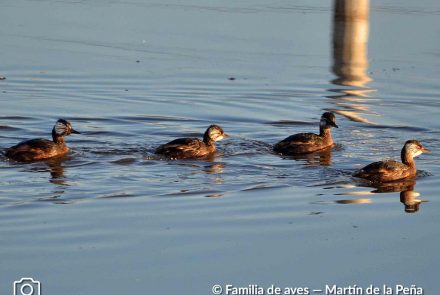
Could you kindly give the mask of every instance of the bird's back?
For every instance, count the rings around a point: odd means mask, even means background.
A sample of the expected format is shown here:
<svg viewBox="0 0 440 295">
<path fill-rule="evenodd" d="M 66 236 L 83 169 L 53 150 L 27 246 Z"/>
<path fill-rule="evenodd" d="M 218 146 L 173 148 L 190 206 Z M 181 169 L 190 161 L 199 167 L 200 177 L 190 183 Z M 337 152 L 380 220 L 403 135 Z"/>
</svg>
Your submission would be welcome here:
<svg viewBox="0 0 440 295">
<path fill-rule="evenodd" d="M 328 146 L 324 138 L 316 134 L 312 133 L 299 133 L 290 136 L 281 141 L 274 146 L 274 151 L 279 153 L 286 154 L 296 154 L 307 153 L 315 151 L 320 150 Z"/>
<path fill-rule="evenodd" d="M 406 165 L 402 163 L 392 160 L 385 161 L 381 161 L 372 163 L 366 166 L 353 175 L 355 176 L 373 181 L 383 182 L 398 180 L 410 176 L 415 173 Z"/>
<path fill-rule="evenodd" d="M 156 153 L 163 155 L 170 158 L 177 159 L 200 157 L 204 156 L 216 150 L 214 147 L 210 149 L 204 142 L 196 138 L 180 138 L 172 141 L 166 144 L 161 145 L 156 149 Z"/>
<path fill-rule="evenodd" d="M 58 145 L 52 141 L 46 139 L 42 139 L 34 139 L 21 142 L 16 145 L 11 147 L 6 150 L 5 155 L 10 158 L 19 161 L 26 161 L 39 160 L 56 156 L 66 153 L 68 150 L 65 145 L 61 146 Z"/>
</svg>

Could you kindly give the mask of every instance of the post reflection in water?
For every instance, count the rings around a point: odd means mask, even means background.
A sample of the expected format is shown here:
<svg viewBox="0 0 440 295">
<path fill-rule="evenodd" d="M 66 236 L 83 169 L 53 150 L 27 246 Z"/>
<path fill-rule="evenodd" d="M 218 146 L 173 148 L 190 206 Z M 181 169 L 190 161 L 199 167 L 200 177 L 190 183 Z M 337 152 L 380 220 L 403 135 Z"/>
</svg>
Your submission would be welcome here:
<svg viewBox="0 0 440 295">
<path fill-rule="evenodd" d="M 367 75 L 368 65 L 368 58 L 367 49 L 369 29 L 369 0 L 334 0 L 333 37 L 333 61 L 332 72 L 338 77 L 330 82 L 335 85 L 350 86 L 350 89 L 329 89 L 329 91 L 338 93 L 336 95 L 327 97 L 334 100 L 336 107 L 328 110 L 346 117 L 353 121 L 374 124 L 361 114 L 369 110 L 368 106 L 364 103 L 369 96 L 369 93 L 376 90 L 365 86 L 372 79 Z"/>
</svg>

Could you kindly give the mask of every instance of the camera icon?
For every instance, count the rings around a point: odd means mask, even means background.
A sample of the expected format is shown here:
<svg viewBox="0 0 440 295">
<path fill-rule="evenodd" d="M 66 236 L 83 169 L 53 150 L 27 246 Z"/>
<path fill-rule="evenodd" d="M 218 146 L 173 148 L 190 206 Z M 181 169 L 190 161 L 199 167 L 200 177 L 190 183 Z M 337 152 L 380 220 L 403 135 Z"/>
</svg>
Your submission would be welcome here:
<svg viewBox="0 0 440 295">
<path fill-rule="evenodd" d="M 18 281 L 14 281 L 13 286 L 13 295 L 41 295 L 41 285 L 39 281 L 35 280 L 32 278 L 22 278 Z"/>
</svg>

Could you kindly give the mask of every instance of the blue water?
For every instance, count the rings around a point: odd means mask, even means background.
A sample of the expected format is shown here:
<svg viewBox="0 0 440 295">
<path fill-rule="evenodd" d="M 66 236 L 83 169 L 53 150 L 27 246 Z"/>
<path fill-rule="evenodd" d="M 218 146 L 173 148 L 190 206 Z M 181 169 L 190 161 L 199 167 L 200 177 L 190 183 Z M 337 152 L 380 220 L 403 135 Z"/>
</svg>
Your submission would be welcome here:
<svg viewBox="0 0 440 295">
<path fill-rule="evenodd" d="M 335 42 L 334 3 L 325 1 L 243 1 L 225 2 L 188 0 L 179 2 L 126 1 L 17 1 L 5 1 L 0 12 L 0 76 L 7 78 L 0 81 L 0 149 L 34 137 L 48 137 L 57 118 L 67 118 L 81 134 L 66 138 L 72 153 L 63 158 L 33 163 L 18 163 L 0 158 L 0 294 L 12 294 L 12 282 L 26 276 L 41 281 L 43 294 L 211 294 L 212 285 L 303 287 L 318 289 L 328 284 L 350 285 L 415 284 L 431 295 L 437 292 L 439 232 L 439 170 L 440 53 L 439 24 L 440 4 L 435 1 L 385 1 L 369 3 L 366 39 L 364 52 L 361 78 L 351 84 L 335 73 Z M 364 164 L 386 158 L 398 158 L 405 140 L 416 138 L 433 152 L 416 158 L 419 176 L 414 184 L 376 189 L 354 179 L 349 175 Z M 336 146 L 330 153 L 292 159 L 272 154 L 271 145 L 296 132 L 317 132 L 320 114 L 329 110 L 336 113 L 338 129 L 332 130 Z M 201 136 L 209 124 L 218 123 L 232 138 L 219 142 L 217 156 L 207 160 L 166 161 L 153 156 L 154 147 L 180 136 Z M 416 204 L 417 210 L 410 214 L 404 208 Z"/>
</svg>

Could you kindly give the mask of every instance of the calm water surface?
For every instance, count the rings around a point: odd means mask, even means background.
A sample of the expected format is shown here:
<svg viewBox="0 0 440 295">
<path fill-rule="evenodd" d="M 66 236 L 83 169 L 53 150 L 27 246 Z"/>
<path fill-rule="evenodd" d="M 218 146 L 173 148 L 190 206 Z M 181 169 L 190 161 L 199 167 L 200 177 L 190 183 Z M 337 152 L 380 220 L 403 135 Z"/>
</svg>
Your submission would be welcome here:
<svg viewBox="0 0 440 295">
<path fill-rule="evenodd" d="M 0 158 L 0 294 L 10 294 L 13 281 L 25 276 L 40 280 L 45 294 L 209 294 L 213 284 L 299 286 L 322 289 L 325 284 L 390 285 L 398 283 L 424 287 L 426 295 L 438 293 L 439 250 L 440 120 L 440 3 L 436 1 L 359 1 L 362 10 L 351 15 L 340 15 L 345 1 L 194 1 L 31 1 L 3 1 L 0 13 L 0 76 L 7 78 L 0 81 L 0 148 L 6 148 L 26 138 L 49 137 L 52 126 L 58 117 L 69 119 L 82 134 L 66 138 L 73 152 L 61 159 L 23 164 Z M 433 151 L 416 159 L 420 175 L 415 182 L 375 188 L 349 177 L 353 171 L 374 160 L 399 157 L 403 142 L 415 137 Z M 270 145 L 295 132 L 317 132 L 319 116 L 327 109 L 336 113 L 339 128 L 332 131 L 337 145 L 331 152 L 293 159 L 272 154 Z M 218 155 L 207 160 L 166 161 L 151 154 L 156 146 L 179 136 L 200 136 L 211 122 L 221 125 L 232 137 L 218 143 Z"/>
</svg>

